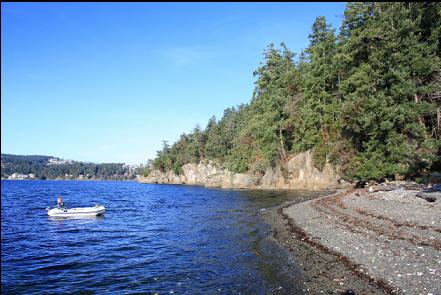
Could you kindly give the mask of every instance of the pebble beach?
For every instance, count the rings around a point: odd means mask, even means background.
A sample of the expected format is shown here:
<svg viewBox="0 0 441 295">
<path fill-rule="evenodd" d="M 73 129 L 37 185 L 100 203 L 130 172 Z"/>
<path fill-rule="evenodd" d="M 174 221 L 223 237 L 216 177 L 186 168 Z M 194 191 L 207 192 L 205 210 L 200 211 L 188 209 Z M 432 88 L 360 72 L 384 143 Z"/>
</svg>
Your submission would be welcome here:
<svg viewBox="0 0 441 295">
<path fill-rule="evenodd" d="M 439 185 L 433 188 L 397 186 L 379 186 L 363 189 L 340 190 L 331 195 L 299 203 L 287 203 L 266 212 L 264 217 L 273 227 L 273 238 L 280 244 L 288 249 L 302 265 L 305 280 L 303 292 L 314 294 L 441 294 L 441 203 Z"/>
</svg>

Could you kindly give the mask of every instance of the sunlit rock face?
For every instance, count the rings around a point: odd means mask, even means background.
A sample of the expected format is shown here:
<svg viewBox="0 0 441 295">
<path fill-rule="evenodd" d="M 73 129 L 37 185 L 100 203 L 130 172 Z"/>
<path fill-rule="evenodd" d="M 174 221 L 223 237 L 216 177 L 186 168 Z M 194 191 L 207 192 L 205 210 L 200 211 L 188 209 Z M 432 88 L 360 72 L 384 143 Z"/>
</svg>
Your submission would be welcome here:
<svg viewBox="0 0 441 295">
<path fill-rule="evenodd" d="M 287 167 L 289 174 L 289 183 L 291 188 L 315 188 L 338 187 L 338 167 L 333 166 L 329 163 L 326 163 L 322 171 L 316 168 L 313 161 L 312 154 L 310 151 L 308 151 L 296 155 L 288 161 Z"/>
<path fill-rule="evenodd" d="M 265 172 L 265 174 L 261 177 L 240 173 L 234 173 L 213 163 L 203 164 L 186 164 L 182 166 L 182 174 L 178 175 L 171 171 L 167 172 L 161 172 L 157 170 L 152 171 L 148 177 L 140 177 L 137 181 L 145 183 L 160 183 L 179 184 L 200 185 L 209 187 L 232 188 L 251 188 L 274 189 L 321 189 L 338 187 L 338 168 L 326 162 L 322 172 L 314 166 L 311 152 L 307 151 L 296 155 L 290 158 L 285 168 L 286 172 L 282 173 L 282 167 L 268 168 Z"/>
</svg>

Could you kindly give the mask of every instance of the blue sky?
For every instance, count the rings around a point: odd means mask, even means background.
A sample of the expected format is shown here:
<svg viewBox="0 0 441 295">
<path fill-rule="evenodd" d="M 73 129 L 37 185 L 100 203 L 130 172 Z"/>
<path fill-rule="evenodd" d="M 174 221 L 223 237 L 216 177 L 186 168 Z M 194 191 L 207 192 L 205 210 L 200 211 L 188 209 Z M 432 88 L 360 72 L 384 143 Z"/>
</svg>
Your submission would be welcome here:
<svg viewBox="0 0 441 295">
<path fill-rule="evenodd" d="M 204 128 L 211 115 L 221 118 L 224 109 L 249 101 L 254 87 L 253 71 L 261 64 L 263 51 L 268 44 L 285 42 L 292 51 L 298 52 L 307 46 L 311 26 L 317 16 L 324 15 L 334 28 L 340 27 L 345 3 L 65 3 L 1 3 L 1 153 L 50 155 L 68 159 L 96 162 L 124 162 L 130 164 L 145 163 L 148 158 L 153 158 L 165 139 L 173 143 L 181 133 L 191 131 L 197 123 Z"/>
</svg>

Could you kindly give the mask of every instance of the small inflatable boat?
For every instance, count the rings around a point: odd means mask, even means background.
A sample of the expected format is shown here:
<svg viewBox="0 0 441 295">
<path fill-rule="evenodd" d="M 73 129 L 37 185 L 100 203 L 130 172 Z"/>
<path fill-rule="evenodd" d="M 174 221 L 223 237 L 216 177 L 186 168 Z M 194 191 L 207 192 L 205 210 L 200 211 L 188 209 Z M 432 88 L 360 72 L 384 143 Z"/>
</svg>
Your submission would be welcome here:
<svg viewBox="0 0 441 295">
<path fill-rule="evenodd" d="M 100 216 L 104 214 L 105 212 L 105 207 L 102 205 L 98 205 L 98 204 L 93 207 L 73 208 L 69 209 L 65 208 L 60 208 L 56 207 L 51 209 L 52 208 L 47 208 L 47 214 L 52 217 L 91 217 Z"/>
</svg>

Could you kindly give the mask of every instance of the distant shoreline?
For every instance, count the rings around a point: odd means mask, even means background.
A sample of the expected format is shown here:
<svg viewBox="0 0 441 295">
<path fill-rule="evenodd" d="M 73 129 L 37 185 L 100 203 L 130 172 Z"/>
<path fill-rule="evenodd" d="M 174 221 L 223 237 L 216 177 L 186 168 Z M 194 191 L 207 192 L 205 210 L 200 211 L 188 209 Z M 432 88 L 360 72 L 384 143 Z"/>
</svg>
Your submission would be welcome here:
<svg viewBox="0 0 441 295">
<path fill-rule="evenodd" d="M 44 180 L 48 179 L 53 180 L 135 180 L 141 173 L 141 166 L 133 165 L 127 165 L 124 163 L 95 163 L 61 159 L 53 156 L 31 155 L 21 155 L 5 154 L 1 153 L 1 160 L 2 171 L 1 175 L 2 179 L 15 180 Z"/>
<path fill-rule="evenodd" d="M 136 177 L 135 179 L 117 180 L 107 179 L 7 179 L 3 178 L 0 180 L 5 181 L 3 180 L 8 181 L 82 181 L 80 182 L 87 181 L 128 181 L 137 182 L 137 181 Z"/>
</svg>

